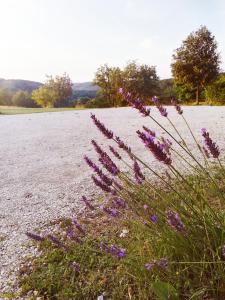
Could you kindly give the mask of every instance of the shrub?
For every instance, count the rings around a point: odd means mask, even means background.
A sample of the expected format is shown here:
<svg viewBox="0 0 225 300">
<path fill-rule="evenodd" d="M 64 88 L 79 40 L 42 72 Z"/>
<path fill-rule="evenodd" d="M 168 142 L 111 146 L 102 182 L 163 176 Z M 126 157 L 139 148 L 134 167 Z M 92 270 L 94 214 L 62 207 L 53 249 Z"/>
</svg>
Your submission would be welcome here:
<svg viewBox="0 0 225 300">
<path fill-rule="evenodd" d="M 220 75 L 215 81 L 206 88 L 205 93 L 206 98 L 209 103 L 212 104 L 216 103 L 225 104 L 225 75 Z"/>
<path fill-rule="evenodd" d="M 87 216 L 80 221 L 73 219 L 61 223 L 63 228 L 56 236 L 51 233 L 36 235 L 28 232 L 29 237 L 39 242 L 42 253 L 34 262 L 28 275 L 22 277 L 21 282 L 24 293 L 33 288 L 48 299 L 94 299 L 102 293 L 108 299 L 221 299 L 225 299 L 225 245 L 224 234 L 225 230 L 224 215 L 225 194 L 224 196 L 225 170 L 220 158 L 220 150 L 206 129 L 202 128 L 201 132 L 204 145 L 200 145 L 187 122 L 182 109 L 174 99 L 172 103 L 178 114 L 189 131 L 199 154 L 194 153 L 173 123 L 166 109 L 162 105 L 157 97 L 153 97 L 153 101 L 161 116 L 168 121 L 168 126 L 164 127 L 139 100 L 134 98 L 130 93 L 119 90 L 124 99 L 144 116 L 157 124 L 167 135 L 162 137 L 145 126 L 137 132 L 137 136 L 162 167 L 164 173 L 156 171 L 153 166 L 139 157 L 124 141 L 102 123 L 95 115 L 91 115 L 92 120 L 101 133 L 114 145 L 109 145 L 110 155 L 96 141 L 91 140 L 102 168 L 87 156 L 83 157 L 87 164 L 93 171 L 92 180 L 102 191 L 104 196 L 94 204 L 83 195 L 82 200 L 91 214 L 96 212 L 97 216 L 88 226 Z M 180 164 L 187 173 L 184 175 L 181 168 L 176 165 L 175 158 L 179 160 Z M 169 124 L 176 134 L 172 133 Z"/>
<path fill-rule="evenodd" d="M 13 95 L 12 100 L 13 105 L 21 107 L 37 107 L 37 104 L 32 100 L 31 96 L 28 92 L 24 91 L 20 90 L 22 91 L 18 91 Z"/>
</svg>

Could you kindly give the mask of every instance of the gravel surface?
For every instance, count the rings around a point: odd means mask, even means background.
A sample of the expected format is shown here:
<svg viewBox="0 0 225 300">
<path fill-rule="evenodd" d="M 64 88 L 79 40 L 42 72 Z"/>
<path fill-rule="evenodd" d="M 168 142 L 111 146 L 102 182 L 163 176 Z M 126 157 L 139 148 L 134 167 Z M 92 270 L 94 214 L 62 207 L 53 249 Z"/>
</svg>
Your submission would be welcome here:
<svg viewBox="0 0 225 300">
<path fill-rule="evenodd" d="M 100 134 L 92 124 L 89 117 L 90 110 L 75 111 L 22 115 L 0 116 L 0 257 L 0 291 L 5 292 L 9 290 L 9 283 L 14 283 L 16 271 L 22 259 L 28 255 L 35 255 L 35 249 L 25 247 L 27 242 L 25 232 L 34 230 L 61 216 L 71 216 L 83 210 L 83 206 L 79 199 L 82 194 L 95 196 L 96 191 L 90 179 L 90 172 L 83 161 L 83 155 L 88 154 L 91 158 L 93 155 L 90 140 L 94 137 L 101 145 L 105 145 L 109 142 Z M 162 166 L 153 160 L 151 155 L 145 149 L 142 143 L 137 139 L 135 131 L 143 125 L 147 125 L 152 129 L 158 130 L 157 126 L 148 118 L 143 118 L 135 111 L 129 108 L 118 108 L 114 109 L 97 109 L 92 111 L 111 129 L 130 144 L 134 152 L 138 154 L 156 168 L 161 170 Z M 225 149 L 225 107 L 212 107 L 202 106 L 200 107 L 185 107 L 185 115 L 197 137 L 201 139 L 199 128 L 207 127 L 212 137 L 216 140 L 220 147 Z M 169 107 L 169 115 L 181 132 L 189 142 L 191 147 L 194 146 L 181 118 L 173 109 Z M 158 112 L 152 113 L 169 129 L 168 121 L 164 118 L 159 116 Z"/>
</svg>

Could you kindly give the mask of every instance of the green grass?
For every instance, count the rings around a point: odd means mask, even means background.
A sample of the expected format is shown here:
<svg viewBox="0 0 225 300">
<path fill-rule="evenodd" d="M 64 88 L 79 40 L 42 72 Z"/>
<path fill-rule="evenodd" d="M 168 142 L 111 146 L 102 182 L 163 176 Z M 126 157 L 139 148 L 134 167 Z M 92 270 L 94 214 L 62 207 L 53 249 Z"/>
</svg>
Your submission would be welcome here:
<svg viewBox="0 0 225 300">
<path fill-rule="evenodd" d="M 156 299 L 180 299 L 184 300 L 193 299 L 199 300 L 204 299 L 225 299 L 225 265 L 219 258 L 220 248 L 224 241 L 223 236 L 224 228 L 217 225 L 206 205 L 204 209 L 204 226 L 192 212 L 185 221 L 185 233 L 181 234 L 173 230 L 160 219 L 157 225 L 149 221 L 147 226 L 142 223 L 145 218 L 146 211 L 140 211 L 144 203 L 149 203 L 149 197 L 144 192 L 145 186 L 137 186 L 133 191 L 139 207 L 138 211 L 141 215 L 137 216 L 132 210 L 128 209 L 121 210 L 121 218 L 108 218 L 102 213 L 98 213 L 95 217 L 87 215 L 79 221 L 87 233 L 81 245 L 68 241 L 63 232 L 72 225 L 70 220 L 60 220 L 61 228 L 58 232 L 58 237 L 70 247 L 67 252 L 54 246 L 49 240 L 39 243 L 41 255 L 33 260 L 20 271 L 19 281 L 23 297 L 31 290 L 38 291 L 38 295 L 47 299 L 58 300 L 69 299 L 86 299 L 90 300 L 95 299 L 100 295 L 104 294 L 107 299 L 139 299 L 143 300 Z M 192 193 L 196 203 L 195 209 L 199 208 L 203 203 L 200 198 L 201 194 L 219 216 L 224 216 L 223 209 L 220 204 L 225 182 L 223 170 L 214 170 L 210 171 L 220 183 L 220 188 L 216 189 L 210 179 L 202 175 L 190 175 L 185 178 L 187 182 L 197 189 L 197 194 Z M 172 204 L 183 209 L 179 196 L 159 185 L 158 192 L 163 196 L 163 200 L 159 201 L 156 194 L 150 194 L 152 203 L 164 211 L 167 206 Z M 126 249 L 127 256 L 119 259 L 100 250 L 100 241 L 106 241 L 110 244 L 115 244 Z M 168 260 L 168 268 L 162 269 L 155 266 L 152 270 L 147 270 L 144 265 L 165 256 Z M 186 186 L 177 180 L 174 184 L 182 195 L 190 196 L 191 192 L 187 195 Z M 74 272 L 69 264 L 74 261 L 81 265 L 79 272 Z M 121 229 L 128 229 L 128 234 L 124 237 L 120 237 Z M 215 252 L 212 259 L 211 250 Z M 206 263 L 215 260 L 212 264 Z"/>
<path fill-rule="evenodd" d="M 8 107 L 0 106 L 0 114 L 3 115 L 8 115 L 25 114 L 39 113 L 50 112 L 54 112 L 67 111 L 80 110 L 85 108 L 66 108 L 68 107 L 62 108 L 30 108 L 16 107 L 12 107 L 6 106 Z"/>
</svg>

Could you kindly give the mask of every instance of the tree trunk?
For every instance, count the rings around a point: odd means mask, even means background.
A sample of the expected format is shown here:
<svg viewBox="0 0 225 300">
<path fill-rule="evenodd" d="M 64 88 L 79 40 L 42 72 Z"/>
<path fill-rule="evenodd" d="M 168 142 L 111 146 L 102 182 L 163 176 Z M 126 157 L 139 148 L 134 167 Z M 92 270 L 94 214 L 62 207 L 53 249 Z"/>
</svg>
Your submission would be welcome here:
<svg viewBox="0 0 225 300">
<path fill-rule="evenodd" d="M 199 87 L 197 87 L 196 92 L 196 104 L 199 105 Z"/>
</svg>

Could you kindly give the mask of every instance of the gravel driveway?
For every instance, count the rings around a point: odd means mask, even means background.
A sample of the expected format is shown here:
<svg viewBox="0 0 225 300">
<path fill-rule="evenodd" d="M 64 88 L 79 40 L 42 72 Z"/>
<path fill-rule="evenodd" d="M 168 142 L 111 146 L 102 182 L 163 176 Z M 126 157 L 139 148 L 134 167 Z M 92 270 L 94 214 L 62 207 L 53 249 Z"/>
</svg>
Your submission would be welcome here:
<svg viewBox="0 0 225 300">
<path fill-rule="evenodd" d="M 0 291 L 7 291 L 6 281 L 15 279 L 13 275 L 8 275 L 18 268 L 20 260 L 30 252 L 24 249 L 23 245 L 27 240 L 25 232 L 39 227 L 60 216 L 70 216 L 84 209 L 79 199 L 82 194 L 89 195 L 95 195 L 95 189 L 89 179 L 90 173 L 82 158 L 84 154 L 93 155 L 90 140 L 94 137 L 101 145 L 106 144 L 105 139 L 93 126 L 89 118 L 90 110 L 74 111 L 22 115 L 0 116 Z M 92 111 L 108 126 L 131 145 L 135 153 L 139 153 L 142 157 L 158 169 L 160 165 L 153 161 L 151 154 L 147 153 L 143 145 L 136 137 L 135 131 L 143 125 L 147 125 L 151 128 L 158 130 L 156 126 L 150 119 L 141 117 L 137 112 L 129 108 L 119 108 L 115 109 L 97 109 Z M 192 128 L 196 133 L 199 139 L 201 138 L 199 129 L 206 126 L 220 147 L 225 149 L 225 107 L 184 107 L 185 115 Z M 176 113 L 173 108 L 168 108 L 171 118 L 185 137 L 189 139 L 181 118 Z M 168 127 L 167 120 L 159 116 L 158 111 L 153 114 Z"/>
</svg>

